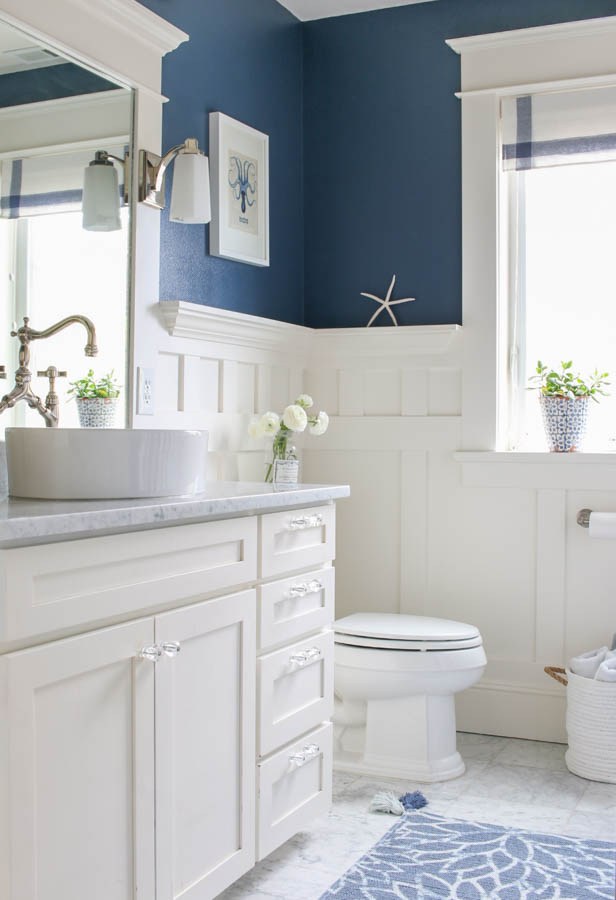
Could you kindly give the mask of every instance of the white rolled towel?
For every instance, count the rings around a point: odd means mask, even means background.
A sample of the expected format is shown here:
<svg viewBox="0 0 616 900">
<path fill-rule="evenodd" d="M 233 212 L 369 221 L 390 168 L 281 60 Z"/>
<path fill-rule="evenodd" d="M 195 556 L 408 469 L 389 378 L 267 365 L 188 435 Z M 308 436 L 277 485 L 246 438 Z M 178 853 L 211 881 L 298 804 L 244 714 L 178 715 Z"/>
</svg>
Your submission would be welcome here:
<svg viewBox="0 0 616 900">
<path fill-rule="evenodd" d="M 595 676 L 595 680 L 599 681 L 616 683 L 616 654 L 612 653 L 599 666 Z"/>
<path fill-rule="evenodd" d="M 569 670 L 578 676 L 590 678 L 594 678 L 601 663 L 605 660 L 606 656 L 609 652 L 607 646 L 589 651 L 571 659 L 568 666 Z"/>
</svg>

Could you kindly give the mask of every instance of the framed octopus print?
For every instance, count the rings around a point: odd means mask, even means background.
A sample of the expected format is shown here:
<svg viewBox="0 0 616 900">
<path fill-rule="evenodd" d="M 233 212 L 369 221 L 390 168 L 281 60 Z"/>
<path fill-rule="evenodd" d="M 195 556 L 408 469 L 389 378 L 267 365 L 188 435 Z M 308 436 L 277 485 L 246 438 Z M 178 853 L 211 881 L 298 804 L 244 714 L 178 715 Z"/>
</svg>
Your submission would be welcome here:
<svg viewBox="0 0 616 900">
<path fill-rule="evenodd" d="M 260 266 L 269 266 L 269 139 L 267 135 L 219 112 L 210 113 L 210 159 L 212 174 L 212 219 L 210 227 L 210 251 L 212 255 Z"/>
</svg>

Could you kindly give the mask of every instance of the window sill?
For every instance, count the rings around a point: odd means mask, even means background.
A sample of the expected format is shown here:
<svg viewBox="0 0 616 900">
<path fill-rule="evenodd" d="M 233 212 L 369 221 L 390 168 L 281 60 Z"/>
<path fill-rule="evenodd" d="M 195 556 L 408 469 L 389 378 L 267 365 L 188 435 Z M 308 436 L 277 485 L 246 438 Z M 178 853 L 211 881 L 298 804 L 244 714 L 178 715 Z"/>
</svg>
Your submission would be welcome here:
<svg viewBox="0 0 616 900">
<path fill-rule="evenodd" d="M 616 452 L 582 452 L 566 454 L 556 454 L 545 452 L 490 451 L 459 451 L 454 454 L 454 459 L 462 465 L 462 482 L 464 486 L 483 487 L 577 490 L 616 490 Z"/>
</svg>

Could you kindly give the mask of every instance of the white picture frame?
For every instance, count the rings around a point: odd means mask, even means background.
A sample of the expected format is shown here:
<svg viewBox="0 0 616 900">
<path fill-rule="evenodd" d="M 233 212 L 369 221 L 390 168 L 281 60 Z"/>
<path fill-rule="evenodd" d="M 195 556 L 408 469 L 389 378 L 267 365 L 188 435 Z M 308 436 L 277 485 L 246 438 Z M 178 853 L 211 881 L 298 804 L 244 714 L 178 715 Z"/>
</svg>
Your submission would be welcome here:
<svg viewBox="0 0 616 900">
<path fill-rule="evenodd" d="M 220 112 L 212 112 L 209 117 L 212 212 L 210 231 L 210 253 L 216 256 L 258 266 L 270 266 L 269 233 L 269 136 Z"/>
</svg>

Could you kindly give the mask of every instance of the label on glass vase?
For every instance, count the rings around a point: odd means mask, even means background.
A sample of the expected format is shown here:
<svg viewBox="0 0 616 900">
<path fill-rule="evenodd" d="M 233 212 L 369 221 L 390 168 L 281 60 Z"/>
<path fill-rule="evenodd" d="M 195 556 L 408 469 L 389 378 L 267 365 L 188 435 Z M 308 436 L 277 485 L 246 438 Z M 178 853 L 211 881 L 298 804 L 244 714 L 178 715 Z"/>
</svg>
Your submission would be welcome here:
<svg viewBox="0 0 616 900">
<path fill-rule="evenodd" d="M 299 461 L 296 459 L 274 459 L 273 482 L 275 486 L 286 486 L 297 485 L 299 474 Z"/>
</svg>

